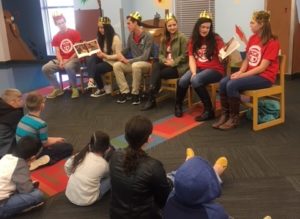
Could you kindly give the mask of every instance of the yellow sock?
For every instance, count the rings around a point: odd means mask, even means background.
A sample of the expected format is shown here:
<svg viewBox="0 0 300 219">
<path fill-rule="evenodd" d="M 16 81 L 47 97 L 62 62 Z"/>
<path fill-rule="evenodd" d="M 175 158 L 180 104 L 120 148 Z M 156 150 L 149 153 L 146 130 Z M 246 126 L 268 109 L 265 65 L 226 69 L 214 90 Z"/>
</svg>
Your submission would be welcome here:
<svg viewBox="0 0 300 219">
<path fill-rule="evenodd" d="M 187 148 L 186 151 L 186 160 L 187 160 L 195 156 L 195 154 L 192 148 Z"/>
</svg>

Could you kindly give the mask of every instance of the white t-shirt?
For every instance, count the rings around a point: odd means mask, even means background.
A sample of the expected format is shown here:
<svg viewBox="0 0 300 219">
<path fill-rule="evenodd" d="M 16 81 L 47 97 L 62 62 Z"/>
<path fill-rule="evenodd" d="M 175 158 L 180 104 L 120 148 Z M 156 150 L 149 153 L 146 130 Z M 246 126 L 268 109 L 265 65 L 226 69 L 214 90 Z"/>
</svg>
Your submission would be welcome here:
<svg viewBox="0 0 300 219">
<path fill-rule="evenodd" d="M 68 199 L 73 203 L 77 205 L 84 206 L 90 205 L 94 203 L 99 198 L 100 190 L 100 180 L 103 178 L 108 176 L 109 172 L 109 167 L 107 161 L 102 157 L 92 152 L 88 152 L 85 157 L 81 164 L 78 165 L 74 173 L 71 173 L 71 169 L 73 161 L 74 156 L 67 160 L 65 164 L 65 170 L 69 178 L 69 179 L 65 193 Z"/>
</svg>

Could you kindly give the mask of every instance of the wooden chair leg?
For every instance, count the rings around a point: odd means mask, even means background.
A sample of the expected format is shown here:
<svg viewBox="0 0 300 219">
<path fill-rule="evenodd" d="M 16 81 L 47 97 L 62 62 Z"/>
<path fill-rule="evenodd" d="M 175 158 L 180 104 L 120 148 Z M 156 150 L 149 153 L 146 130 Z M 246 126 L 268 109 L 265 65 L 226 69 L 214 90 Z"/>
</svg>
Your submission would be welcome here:
<svg viewBox="0 0 300 219">
<path fill-rule="evenodd" d="M 58 72 L 60 83 L 62 91 L 63 90 L 64 90 L 62 77 L 62 73 L 60 72 Z"/>
<path fill-rule="evenodd" d="M 257 97 L 253 97 L 253 105 L 252 109 L 253 113 L 253 130 L 256 130 L 254 131 L 258 130 L 258 99 Z"/>
</svg>

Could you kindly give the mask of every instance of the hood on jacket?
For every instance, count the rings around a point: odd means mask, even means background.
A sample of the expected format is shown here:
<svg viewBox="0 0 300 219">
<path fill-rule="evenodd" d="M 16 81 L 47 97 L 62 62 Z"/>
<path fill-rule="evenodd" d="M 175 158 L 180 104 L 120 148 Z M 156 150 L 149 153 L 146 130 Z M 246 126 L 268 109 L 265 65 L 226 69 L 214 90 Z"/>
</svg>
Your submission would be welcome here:
<svg viewBox="0 0 300 219">
<path fill-rule="evenodd" d="M 175 199 L 179 202 L 185 205 L 190 206 L 196 206 L 211 202 L 212 201 L 221 195 L 221 187 L 214 170 L 210 164 L 205 160 L 197 156 L 190 159 L 185 162 L 180 166 L 175 175 L 175 180 L 174 184 L 175 190 Z"/>
</svg>

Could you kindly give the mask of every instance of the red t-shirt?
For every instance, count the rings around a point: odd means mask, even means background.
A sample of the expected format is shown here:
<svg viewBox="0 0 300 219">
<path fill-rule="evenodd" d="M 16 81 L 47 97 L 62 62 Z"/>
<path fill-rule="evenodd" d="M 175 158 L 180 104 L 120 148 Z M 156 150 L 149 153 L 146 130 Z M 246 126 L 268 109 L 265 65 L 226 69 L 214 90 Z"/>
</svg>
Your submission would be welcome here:
<svg viewBox="0 0 300 219">
<path fill-rule="evenodd" d="M 224 47 L 224 43 L 221 37 L 217 35 L 215 35 L 215 39 L 217 44 L 212 58 L 209 62 L 209 60 L 206 56 L 206 50 L 207 46 L 204 40 L 201 47 L 202 48 L 198 49 L 197 54 L 193 54 L 192 42 L 191 39 L 188 45 L 188 52 L 189 56 L 194 56 L 196 63 L 197 68 L 202 69 L 213 69 L 219 72 L 223 75 L 225 71 L 223 66 L 220 61 L 218 56 L 220 48 Z"/>
<path fill-rule="evenodd" d="M 164 58 L 168 59 L 172 59 L 172 54 L 171 41 L 167 41 L 166 44 L 166 57 Z"/>
<path fill-rule="evenodd" d="M 80 33 L 78 31 L 71 29 L 67 29 L 67 31 L 65 32 L 58 32 L 54 37 L 52 41 L 52 46 L 55 47 L 59 47 L 60 53 L 64 60 L 65 59 L 69 59 L 75 52 L 73 48 L 73 44 L 81 41 Z"/>
<path fill-rule="evenodd" d="M 263 77 L 272 82 L 273 83 L 275 82 L 276 78 L 279 68 L 279 61 L 278 57 L 280 45 L 278 40 L 270 39 L 265 45 L 261 45 L 261 41 L 260 37 L 256 34 L 255 34 L 250 37 L 250 38 L 246 48 L 247 53 L 247 57 L 249 61 L 247 71 L 252 69 L 260 65 L 262 60 L 264 59 L 270 61 L 270 64 L 265 71 L 259 74 L 259 76 Z"/>
</svg>

